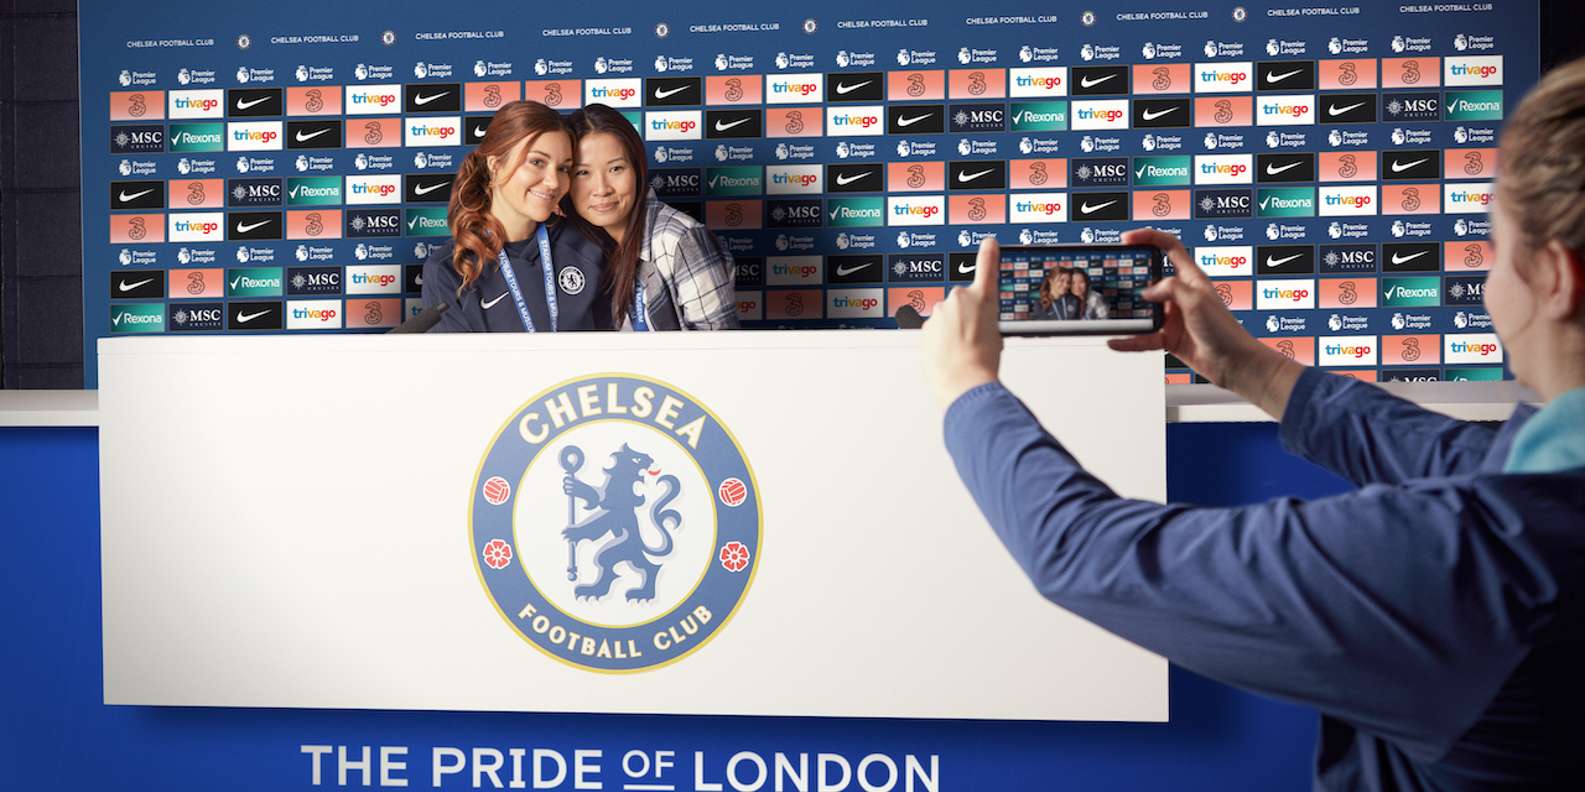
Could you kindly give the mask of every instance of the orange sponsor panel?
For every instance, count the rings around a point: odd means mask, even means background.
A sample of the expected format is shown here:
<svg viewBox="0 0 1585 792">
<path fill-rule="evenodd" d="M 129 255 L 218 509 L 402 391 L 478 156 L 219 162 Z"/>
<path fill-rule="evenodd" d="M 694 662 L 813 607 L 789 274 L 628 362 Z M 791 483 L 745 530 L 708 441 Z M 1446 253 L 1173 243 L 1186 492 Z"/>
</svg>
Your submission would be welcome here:
<svg viewBox="0 0 1585 792">
<path fill-rule="evenodd" d="M 764 292 L 765 306 L 765 319 L 772 320 L 819 319 L 823 317 L 824 297 L 820 290 L 783 290 Z"/>
<path fill-rule="evenodd" d="M 1147 190 L 1133 192 L 1133 217 L 1138 220 L 1146 221 L 1157 220 L 1189 220 L 1191 216 L 1193 198 L 1190 190 Z"/>
<path fill-rule="evenodd" d="M 147 121 L 165 119 L 165 96 L 163 91 L 153 90 L 144 91 L 119 91 L 110 93 L 110 106 L 109 113 L 111 121 Z"/>
<path fill-rule="evenodd" d="M 401 118 L 356 118 L 347 120 L 344 139 L 346 147 L 350 149 L 373 148 L 389 148 L 402 146 Z"/>
<path fill-rule="evenodd" d="M 524 81 L 523 99 L 539 102 L 558 110 L 573 110 L 581 106 L 582 96 L 582 81 L 578 79 L 552 79 Z"/>
<path fill-rule="evenodd" d="M 819 107 L 801 107 L 797 108 L 767 108 L 765 112 L 765 131 L 768 138 L 820 137 L 823 133 L 823 109 Z"/>
<path fill-rule="evenodd" d="M 913 101 L 940 100 L 945 98 L 945 73 L 941 70 L 919 70 L 915 71 L 890 71 L 887 76 L 887 92 L 889 101 Z"/>
<path fill-rule="evenodd" d="M 1196 98 L 1194 106 L 1194 123 L 1196 127 L 1245 127 L 1254 126 L 1253 115 L 1253 98 L 1246 96 L 1212 96 Z"/>
<path fill-rule="evenodd" d="M 1318 298 L 1317 307 L 1325 309 L 1360 309 L 1377 307 L 1377 279 L 1373 276 L 1356 277 L 1323 278 L 1318 281 Z"/>
<path fill-rule="evenodd" d="M 1377 178 L 1378 154 L 1373 151 L 1347 151 L 1345 152 L 1321 152 L 1318 158 L 1318 177 L 1321 182 L 1373 181 Z"/>
<path fill-rule="evenodd" d="M 1065 189 L 1068 185 L 1068 160 L 1063 158 L 1049 158 L 1045 159 L 1014 159 L 1009 162 L 1009 185 L 1011 189 Z"/>
<path fill-rule="evenodd" d="M 1444 178 L 1449 180 L 1466 179 L 1495 179 L 1498 161 L 1498 148 L 1478 148 L 1476 149 L 1449 149 L 1444 152 Z"/>
<path fill-rule="evenodd" d="M 1491 268 L 1495 260 L 1495 249 L 1490 241 L 1473 241 L 1451 242 L 1445 243 L 1444 258 L 1444 269 L 1450 273 L 1485 271 Z"/>
<path fill-rule="evenodd" d="M 224 270 L 220 268 L 195 268 L 191 269 L 173 269 L 168 273 L 169 299 L 220 299 L 224 297 L 225 285 Z"/>
<path fill-rule="evenodd" d="M 385 328 L 394 327 L 402 320 L 401 298 L 372 298 L 358 297 L 345 300 L 345 327 L 350 328 Z"/>
<path fill-rule="evenodd" d="M 1390 58 L 1381 60 L 1381 82 L 1383 88 L 1403 88 L 1407 89 L 1440 87 L 1441 73 L 1441 59 L 1437 57 L 1411 57 L 1409 58 Z"/>
<path fill-rule="evenodd" d="M 1218 280 L 1213 283 L 1213 288 L 1226 307 L 1235 311 L 1245 311 L 1253 309 L 1253 283 L 1248 280 Z"/>
<path fill-rule="evenodd" d="M 484 82 L 468 82 L 464 87 L 465 112 L 493 112 L 503 105 L 521 99 L 521 85 L 515 81 L 488 81 Z"/>
<path fill-rule="evenodd" d="M 761 104 L 763 100 L 763 80 L 761 75 L 733 75 L 707 76 L 705 84 L 705 104 L 710 105 L 754 105 Z"/>
<path fill-rule="evenodd" d="M 1134 65 L 1133 70 L 1134 94 L 1161 94 L 1190 93 L 1192 89 L 1192 74 L 1191 65 L 1186 63 L 1177 64 L 1152 64 Z"/>
<path fill-rule="evenodd" d="M 341 211 L 329 209 L 287 211 L 286 239 L 293 240 L 340 239 L 342 230 Z"/>
<path fill-rule="evenodd" d="M 1263 343 L 1279 352 L 1288 358 L 1307 366 L 1314 366 L 1316 342 L 1313 337 L 1282 337 L 1276 338 L 1266 337 L 1258 339 Z"/>
<path fill-rule="evenodd" d="M 286 88 L 286 115 L 293 116 L 341 115 L 343 111 L 343 96 L 341 86 L 295 86 Z"/>
<path fill-rule="evenodd" d="M 153 214 L 112 214 L 109 219 L 110 229 L 110 242 L 114 244 L 138 244 L 164 242 L 166 221 L 164 214 Z"/>
<path fill-rule="evenodd" d="M 739 230 L 744 229 L 758 229 L 762 227 L 763 220 L 762 202 L 757 200 L 733 200 L 729 201 L 712 201 L 706 204 L 706 226 L 712 229 Z"/>
<path fill-rule="evenodd" d="M 175 179 L 168 182 L 169 205 L 174 208 L 192 209 L 209 208 L 222 208 L 225 200 L 225 189 L 223 179 L 213 178 L 211 179 Z"/>
<path fill-rule="evenodd" d="M 1410 335 L 1387 335 L 1381 337 L 1381 365 L 1436 365 L 1440 363 L 1441 337 L 1436 334 L 1412 334 Z"/>
<path fill-rule="evenodd" d="M 895 316 L 898 310 L 905 305 L 910 306 L 922 316 L 929 316 L 934 307 L 945 298 L 945 289 L 941 287 L 893 287 L 888 290 L 888 304 L 891 308 L 891 315 Z"/>
<path fill-rule="evenodd" d="M 1382 201 L 1381 214 L 1386 215 L 1419 215 L 1440 213 L 1441 186 L 1437 184 L 1413 185 L 1383 184 L 1382 189 Z"/>
<path fill-rule="evenodd" d="M 1319 62 L 1318 75 L 1318 85 L 1320 90 L 1358 90 L 1375 89 L 1378 84 L 1378 61 L 1372 57 L 1360 59 L 1345 59 L 1323 60 Z"/>
<path fill-rule="evenodd" d="M 957 195 L 949 195 L 949 223 L 955 225 L 982 224 L 1002 224 L 1006 222 L 1007 195 L 1001 194 L 993 194 Z"/>
<path fill-rule="evenodd" d="M 1001 98 L 1006 98 L 1006 73 L 1004 69 L 989 67 L 983 68 L 954 69 L 949 73 L 948 84 L 949 94 L 952 99 L 966 99 L 971 100 Z"/>
<path fill-rule="evenodd" d="M 887 188 L 889 192 L 938 192 L 943 190 L 946 178 L 945 163 L 937 162 L 890 162 L 887 166 Z"/>
</svg>

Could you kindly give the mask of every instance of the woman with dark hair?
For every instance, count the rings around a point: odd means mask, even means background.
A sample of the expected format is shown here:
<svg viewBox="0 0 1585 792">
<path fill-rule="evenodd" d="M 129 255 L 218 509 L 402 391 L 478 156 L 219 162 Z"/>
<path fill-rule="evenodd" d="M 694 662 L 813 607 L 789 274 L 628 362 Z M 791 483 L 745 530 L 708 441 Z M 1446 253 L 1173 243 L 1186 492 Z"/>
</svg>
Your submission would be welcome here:
<svg viewBox="0 0 1585 792">
<path fill-rule="evenodd" d="M 1091 288 L 1088 272 L 1082 267 L 1073 268 L 1070 290 L 1080 308 L 1079 315 L 1075 317 L 1089 320 L 1109 318 L 1109 309 L 1103 296 Z"/>
<path fill-rule="evenodd" d="M 569 196 L 563 203 L 565 214 L 603 247 L 607 258 L 601 291 L 609 301 L 610 327 L 636 330 L 729 329 L 738 327 L 732 258 L 715 236 L 697 220 L 661 202 L 648 184 L 643 144 L 632 124 L 618 112 L 603 104 L 591 104 L 572 114 L 569 123 L 578 143 Z"/>
<path fill-rule="evenodd" d="M 424 264 L 422 294 L 425 306 L 447 305 L 435 332 L 523 332 L 607 329 L 610 325 L 609 308 L 599 296 L 604 258 L 599 246 L 560 219 L 559 203 L 568 190 L 574 141 L 560 114 L 540 103 L 517 100 L 500 108 L 486 131 L 484 142 L 464 158 L 452 188 L 448 216 L 453 242 L 436 247 Z"/>
</svg>

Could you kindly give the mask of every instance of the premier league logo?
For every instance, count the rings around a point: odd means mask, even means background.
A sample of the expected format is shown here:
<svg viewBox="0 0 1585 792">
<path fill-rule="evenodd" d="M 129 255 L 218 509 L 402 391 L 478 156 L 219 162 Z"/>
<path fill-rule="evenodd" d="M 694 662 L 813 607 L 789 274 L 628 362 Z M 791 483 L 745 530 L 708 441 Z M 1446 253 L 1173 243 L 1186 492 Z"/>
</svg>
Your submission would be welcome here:
<svg viewBox="0 0 1585 792">
<path fill-rule="evenodd" d="M 497 434 L 475 477 L 471 498 L 470 540 L 478 573 L 495 606 L 518 633 L 545 654 L 573 666 L 599 672 L 636 672 L 671 664 L 701 647 L 720 631 L 741 604 L 757 568 L 762 530 L 761 506 L 753 473 L 736 439 L 707 407 L 668 384 L 628 374 L 589 375 L 551 388 L 520 407 Z"/>
</svg>

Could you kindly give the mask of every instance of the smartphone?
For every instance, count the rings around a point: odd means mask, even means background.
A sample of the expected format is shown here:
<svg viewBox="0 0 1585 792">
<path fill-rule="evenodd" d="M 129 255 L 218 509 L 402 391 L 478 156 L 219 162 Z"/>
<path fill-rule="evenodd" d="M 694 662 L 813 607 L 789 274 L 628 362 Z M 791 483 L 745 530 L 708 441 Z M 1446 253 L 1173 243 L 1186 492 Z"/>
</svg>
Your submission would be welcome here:
<svg viewBox="0 0 1585 792">
<path fill-rule="evenodd" d="M 999 298 L 1000 328 L 1004 335 L 1145 334 L 1161 327 L 1161 306 L 1143 299 L 1141 292 L 1162 277 L 1164 255 L 1154 246 L 1084 245 L 1080 246 L 1013 247 L 1002 248 L 999 272 Z"/>
</svg>

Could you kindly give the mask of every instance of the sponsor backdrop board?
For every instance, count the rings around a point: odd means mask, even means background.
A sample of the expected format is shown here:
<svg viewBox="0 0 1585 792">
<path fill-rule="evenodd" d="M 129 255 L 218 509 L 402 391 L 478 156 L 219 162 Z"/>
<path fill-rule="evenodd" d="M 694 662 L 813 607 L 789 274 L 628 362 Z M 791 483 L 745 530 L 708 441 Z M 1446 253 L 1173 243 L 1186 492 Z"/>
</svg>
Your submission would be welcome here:
<svg viewBox="0 0 1585 792">
<path fill-rule="evenodd" d="M 449 177 L 501 103 L 525 96 L 566 109 L 597 100 L 623 109 L 642 132 L 657 193 L 710 224 L 736 256 L 740 314 L 747 328 L 888 327 L 903 304 L 926 311 L 954 285 L 981 235 L 1029 244 L 1115 241 L 1123 229 L 1150 224 L 1179 232 L 1250 330 L 1294 359 L 1373 380 L 1501 379 L 1502 356 L 1480 298 L 1492 255 L 1487 221 L 1501 120 L 1538 75 L 1538 3 L 1344 4 L 1209 0 L 1173 8 L 1013 2 L 868 13 L 828 0 L 738 12 L 702 2 L 523 8 L 489 1 L 444 15 L 427 3 L 329 4 L 286 0 L 263 12 L 199 2 L 162 3 L 157 15 L 136 4 L 81 3 L 85 351 L 91 361 L 95 339 L 124 334 L 374 332 L 418 311 L 417 263 L 444 236 Z M 1191 378 L 1168 362 L 1169 382 Z"/>
<path fill-rule="evenodd" d="M 105 699 L 108 704 L 1129 721 L 1166 720 L 1166 662 L 1051 605 L 1034 590 L 979 514 L 942 447 L 939 409 L 923 379 L 916 336 L 879 332 L 541 338 L 125 339 L 101 344 L 101 444 Z M 1014 342 L 1006 354 L 1006 379 L 1082 460 L 1124 495 L 1165 498 L 1164 390 L 1153 358 L 1116 354 L 1094 339 Z M 1086 376 L 1056 381 L 1046 364 L 1060 354 Z M 171 381 L 209 383 L 173 394 Z"/>
</svg>

